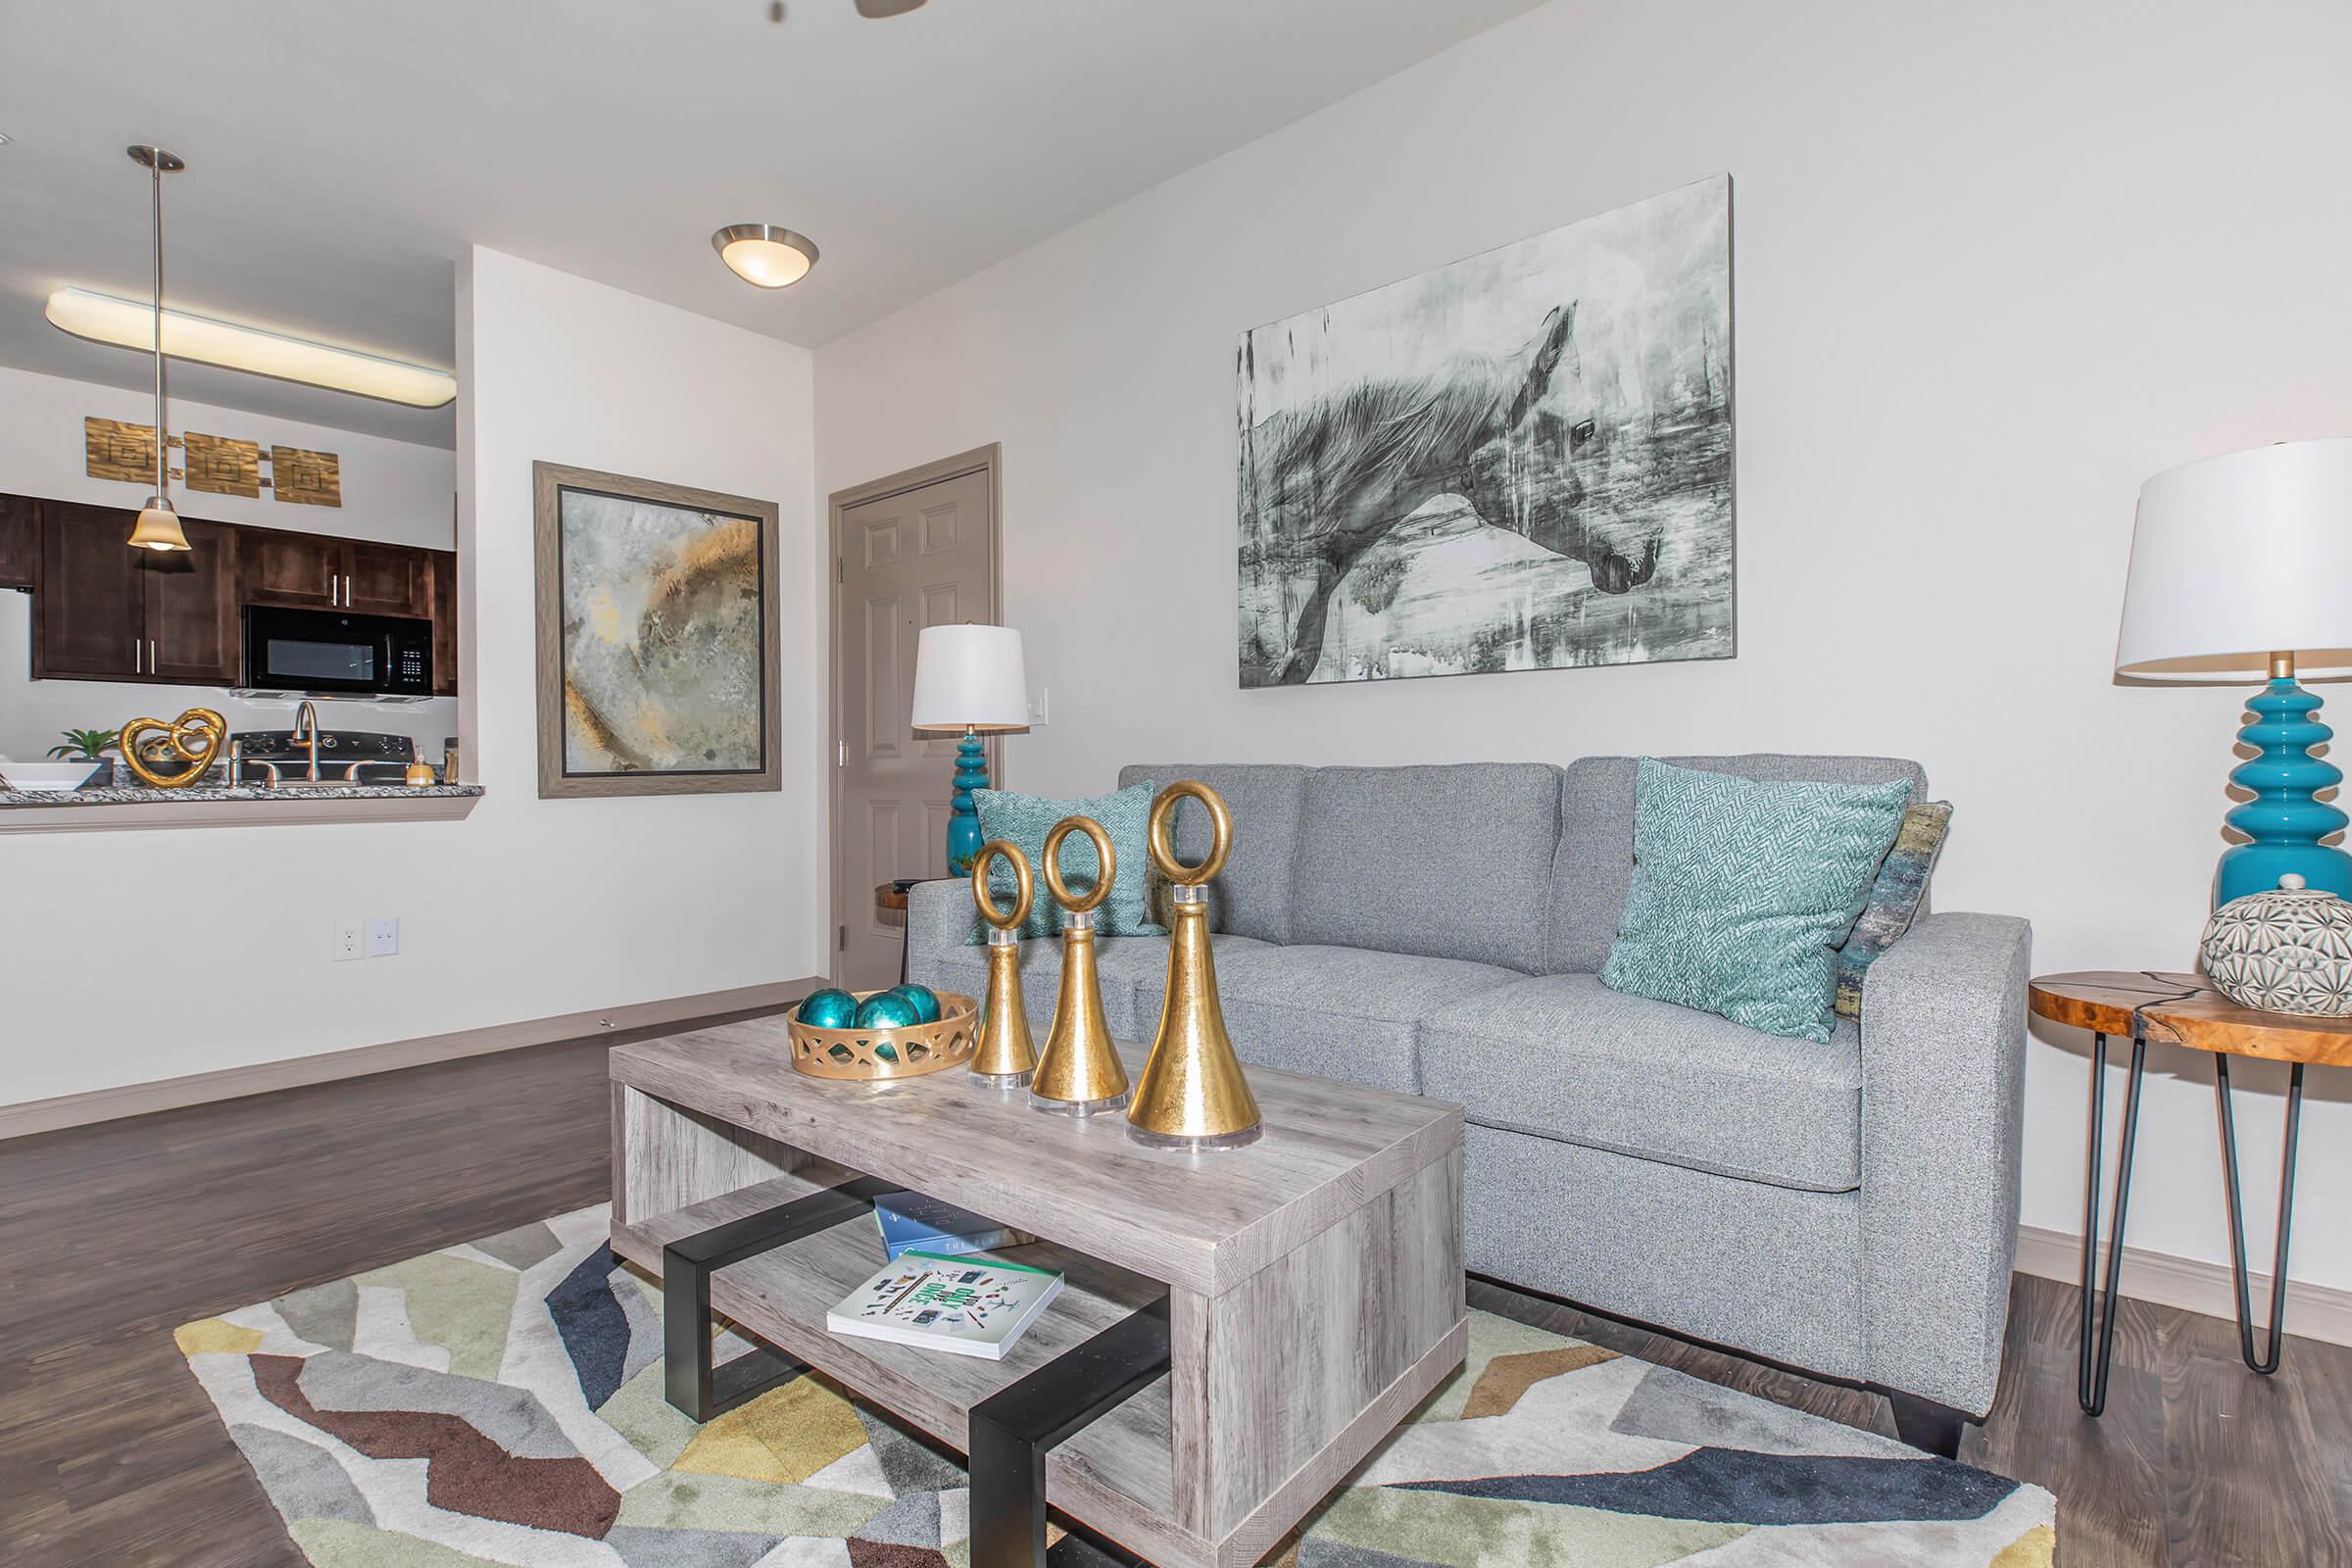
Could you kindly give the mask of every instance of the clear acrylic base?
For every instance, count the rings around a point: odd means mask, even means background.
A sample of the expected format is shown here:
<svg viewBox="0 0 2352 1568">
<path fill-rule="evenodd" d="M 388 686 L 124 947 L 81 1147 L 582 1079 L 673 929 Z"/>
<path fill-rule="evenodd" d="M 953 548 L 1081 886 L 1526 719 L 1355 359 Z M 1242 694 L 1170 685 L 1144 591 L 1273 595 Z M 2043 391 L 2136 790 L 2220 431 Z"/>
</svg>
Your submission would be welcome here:
<svg viewBox="0 0 2352 1568">
<path fill-rule="evenodd" d="M 1113 1097 L 1090 1102 L 1072 1102 L 1041 1098 L 1033 1092 L 1030 1096 L 1030 1107 L 1045 1113 L 1085 1116 L 1123 1109 L 1129 1102 L 1132 1093 L 1131 1089 Z"/>
<path fill-rule="evenodd" d="M 1002 1074 L 967 1073 L 968 1082 L 975 1092 L 998 1094 L 1004 1094 L 1027 1088 L 1033 1076 L 1031 1070 L 1022 1072 Z"/>
<path fill-rule="evenodd" d="M 1243 1148 L 1257 1141 L 1262 1135 L 1262 1122 L 1229 1134 L 1197 1137 L 1152 1133 L 1130 1123 L 1127 1130 L 1133 1140 L 1148 1147 L 1188 1151 L 1228 1150 Z"/>
</svg>

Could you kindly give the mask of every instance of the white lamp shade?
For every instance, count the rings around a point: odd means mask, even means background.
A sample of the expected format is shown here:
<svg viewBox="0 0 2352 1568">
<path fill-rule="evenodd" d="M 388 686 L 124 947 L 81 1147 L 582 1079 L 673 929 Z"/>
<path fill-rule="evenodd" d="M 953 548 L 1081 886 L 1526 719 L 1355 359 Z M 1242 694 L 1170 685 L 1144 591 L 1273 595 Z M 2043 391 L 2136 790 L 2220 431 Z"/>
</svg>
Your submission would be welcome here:
<svg viewBox="0 0 2352 1568">
<path fill-rule="evenodd" d="M 2140 493 L 2116 661 L 2118 675 L 2153 681 L 2240 683 L 2266 674 L 2272 652 L 2295 654 L 2298 679 L 2352 678 L 2352 437 L 2277 444 L 2182 465 L 2148 479 Z"/>
<path fill-rule="evenodd" d="M 960 624 L 926 627 L 919 632 L 911 716 L 911 726 L 920 729 L 998 731 L 1024 729 L 1028 723 L 1027 686 L 1021 637 L 1017 629 L 989 625 Z"/>
</svg>

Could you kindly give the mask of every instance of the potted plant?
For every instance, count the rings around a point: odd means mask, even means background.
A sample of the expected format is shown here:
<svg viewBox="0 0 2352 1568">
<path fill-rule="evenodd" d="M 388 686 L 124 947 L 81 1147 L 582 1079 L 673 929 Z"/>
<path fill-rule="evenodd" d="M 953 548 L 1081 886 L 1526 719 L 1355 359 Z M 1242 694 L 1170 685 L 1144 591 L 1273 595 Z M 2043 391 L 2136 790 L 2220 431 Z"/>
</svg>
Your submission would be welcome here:
<svg viewBox="0 0 2352 1568">
<path fill-rule="evenodd" d="M 50 748 L 49 758 L 70 760 L 85 760 L 99 764 L 99 770 L 84 787 L 108 787 L 115 783 L 114 763 L 103 754 L 117 747 L 120 731 L 111 729 L 68 729 L 63 732 L 64 743 Z"/>
</svg>

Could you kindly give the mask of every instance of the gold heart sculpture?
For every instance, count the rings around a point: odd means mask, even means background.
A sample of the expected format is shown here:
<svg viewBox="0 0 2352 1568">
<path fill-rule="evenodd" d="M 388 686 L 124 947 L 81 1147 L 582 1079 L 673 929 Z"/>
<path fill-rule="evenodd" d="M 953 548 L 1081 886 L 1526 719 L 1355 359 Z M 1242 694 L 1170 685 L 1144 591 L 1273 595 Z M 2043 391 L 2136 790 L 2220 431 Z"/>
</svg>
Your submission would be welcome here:
<svg viewBox="0 0 2352 1568">
<path fill-rule="evenodd" d="M 218 711 L 198 708 L 186 710 L 173 721 L 142 716 L 128 721 L 121 729 L 117 744 L 130 770 L 149 786 L 167 789 L 187 787 L 199 781 L 225 751 L 229 733 L 226 719 Z M 165 755 L 155 760 L 166 761 L 174 756 L 189 762 L 186 770 L 170 776 L 153 770 L 140 753 L 149 745 Z M 146 738 L 159 731 L 161 739 Z"/>
</svg>

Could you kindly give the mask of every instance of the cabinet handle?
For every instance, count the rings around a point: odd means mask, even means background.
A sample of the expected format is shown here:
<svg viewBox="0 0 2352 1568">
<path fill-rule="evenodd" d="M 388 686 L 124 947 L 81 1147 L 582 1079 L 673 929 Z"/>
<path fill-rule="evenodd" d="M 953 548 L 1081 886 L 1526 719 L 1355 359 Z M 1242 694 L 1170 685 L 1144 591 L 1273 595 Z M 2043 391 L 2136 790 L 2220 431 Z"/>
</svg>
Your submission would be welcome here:
<svg viewBox="0 0 2352 1568">
<path fill-rule="evenodd" d="M 155 640 L 150 639 L 148 645 L 148 674 L 160 674 L 160 661 Z"/>
<path fill-rule="evenodd" d="M 134 673 L 144 673 L 143 658 L 144 652 L 143 639 L 134 638 Z"/>
</svg>

